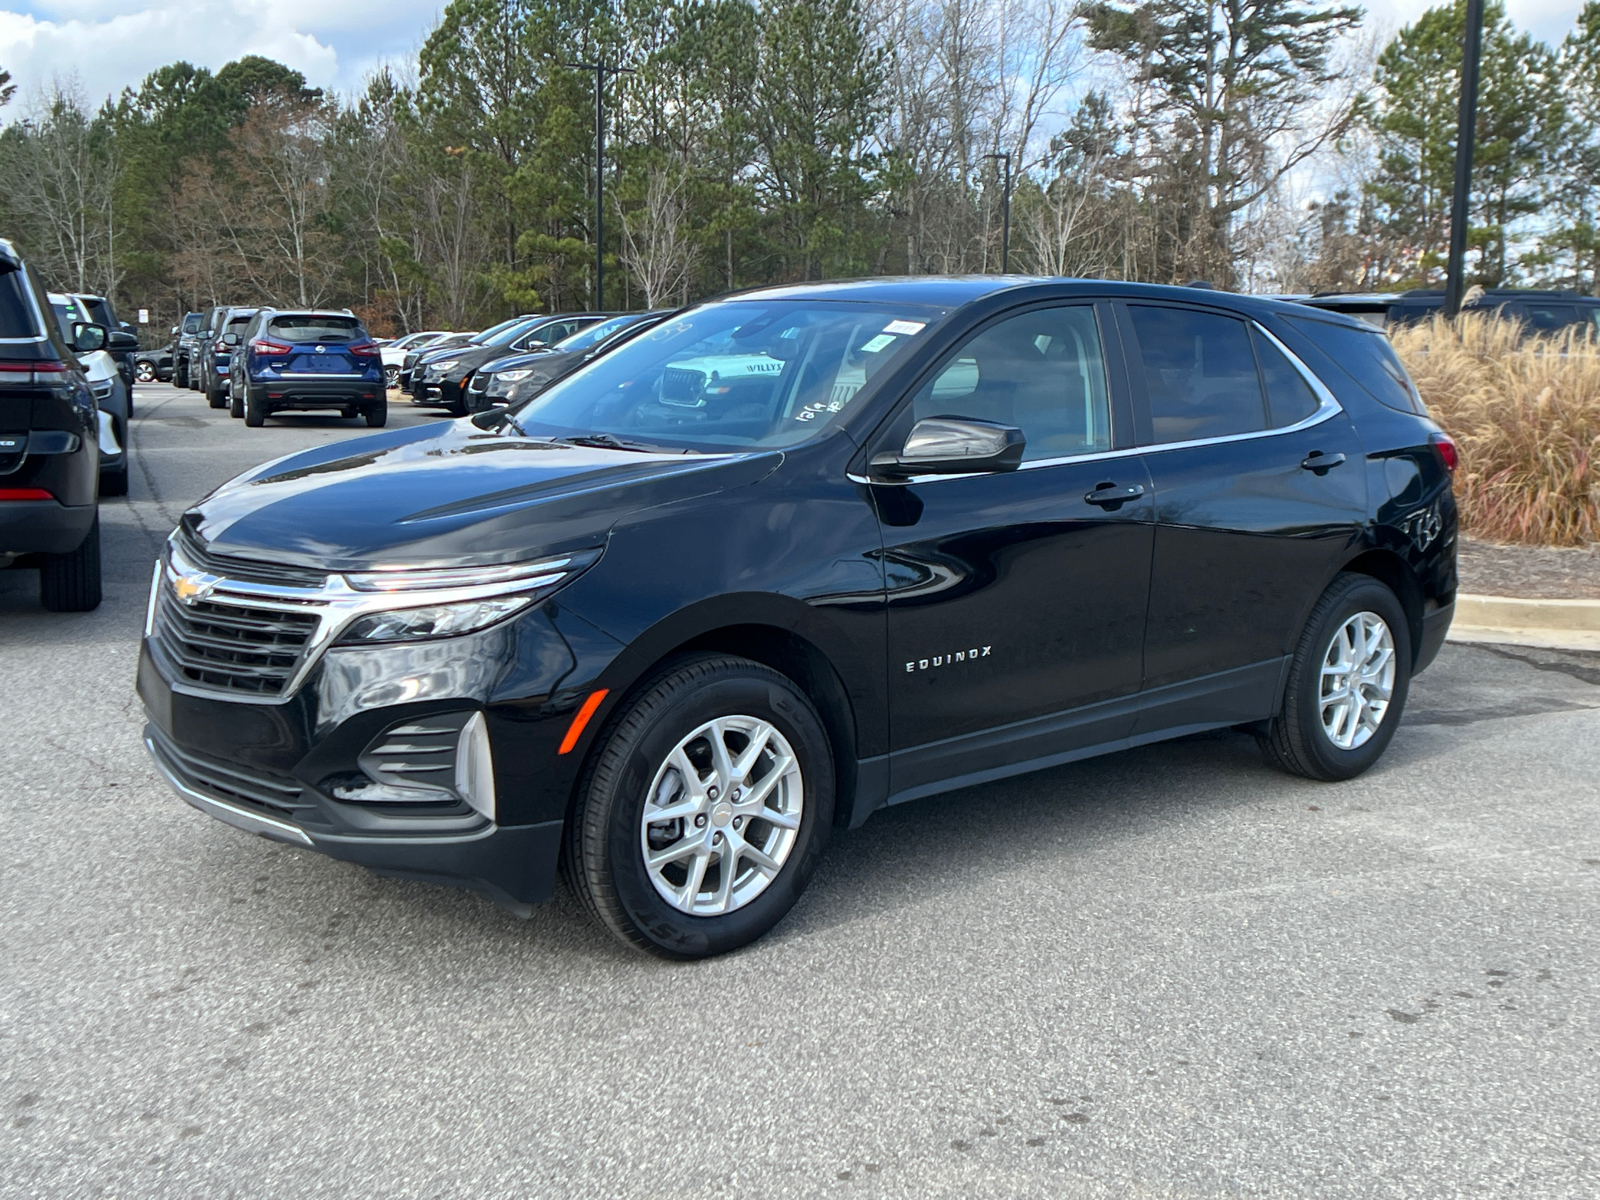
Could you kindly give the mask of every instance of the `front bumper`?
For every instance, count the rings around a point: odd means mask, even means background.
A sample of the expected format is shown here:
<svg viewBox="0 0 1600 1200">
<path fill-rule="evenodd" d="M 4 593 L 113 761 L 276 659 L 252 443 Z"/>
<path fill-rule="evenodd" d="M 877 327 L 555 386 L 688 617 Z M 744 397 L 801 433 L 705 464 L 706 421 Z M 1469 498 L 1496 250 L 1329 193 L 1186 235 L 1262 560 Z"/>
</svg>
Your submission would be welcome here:
<svg viewBox="0 0 1600 1200">
<path fill-rule="evenodd" d="M 301 846 L 390 876 L 464 887 L 477 891 L 518 916 L 528 916 L 532 905 L 548 900 L 552 892 L 563 823 L 559 820 L 524 826 L 487 826 L 474 832 L 452 836 L 367 836 L 319 831 L 314 836 L 292 820 L 264 812 L 225 794 L 186 766 L 193 756 L 175 754 L 173 745 L 152 724 L 146 727 L 145 744 L 160 774 L 184 800 L 207 815 L 243 831 L 288 844 Z"/>
</svg>

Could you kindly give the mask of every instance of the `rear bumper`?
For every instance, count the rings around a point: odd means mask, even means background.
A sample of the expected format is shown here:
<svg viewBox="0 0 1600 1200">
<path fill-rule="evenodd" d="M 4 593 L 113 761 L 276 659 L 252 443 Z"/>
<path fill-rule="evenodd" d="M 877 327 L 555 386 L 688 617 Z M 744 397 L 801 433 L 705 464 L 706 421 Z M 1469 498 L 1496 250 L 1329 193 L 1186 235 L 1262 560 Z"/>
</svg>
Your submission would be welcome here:
<svg viewBox="0 0 1600 1200">
<path fill-rule="evenodd" d="M 326 378 L 298 380 L 282 377 L 268 380 L 251 380 L 250 387 L 257 397 L 273 409 L 294 408 L 319 408 L 369 405 L 385 399 L 386 383 L 382 380 Z"/>
<path fill-rule="evenodd" d="M 51 500 L 32 501 L 0 501 L 0 553 L 67 553 L 77 548 L 83 541 L 94 521 L 96 505 L 66 506 Z"/>
<path fill-rule="evenodd" d="M 144 741 L 156 768 L 182 799 L 207 815 L 243 831 L 362 865 L 382 875 L 470 888 L 517 915 L 527 917 L 533 904 L 547 901 L 553 892 L 563 821 L 521 826 L 490 825 L 469 833 L 439 836 L 411 835 L 363 836 L 348 833 L 308 832 L 290 819 L 255 810 L 211 790 L 204 782 L 189 776 L 178 761 L 163 748 L 162 737 L 147 725 Z"/>
</svg>

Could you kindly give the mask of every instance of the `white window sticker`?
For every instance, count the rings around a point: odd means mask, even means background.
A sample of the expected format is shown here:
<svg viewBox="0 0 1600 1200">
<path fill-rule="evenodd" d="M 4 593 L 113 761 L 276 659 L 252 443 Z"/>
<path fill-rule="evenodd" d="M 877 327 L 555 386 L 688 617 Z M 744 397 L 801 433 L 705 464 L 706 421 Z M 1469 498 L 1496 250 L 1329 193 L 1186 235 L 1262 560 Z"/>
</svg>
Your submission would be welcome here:
<svg viewBox="0 0 1600 1200">
<path fill-rule="evenodd" d="M 915 335 L 925 328 L 925 322 L 902 320 L 897 319 L 885 326 L 883 332 L 892 335 Z"/>
<path fill-rule="evenodd" d="M 874 336 L 861 347 L 862 353 L 875 353 L 890 345 L 896 340 L 894 334 L 885 333 Z"/>
</svg>

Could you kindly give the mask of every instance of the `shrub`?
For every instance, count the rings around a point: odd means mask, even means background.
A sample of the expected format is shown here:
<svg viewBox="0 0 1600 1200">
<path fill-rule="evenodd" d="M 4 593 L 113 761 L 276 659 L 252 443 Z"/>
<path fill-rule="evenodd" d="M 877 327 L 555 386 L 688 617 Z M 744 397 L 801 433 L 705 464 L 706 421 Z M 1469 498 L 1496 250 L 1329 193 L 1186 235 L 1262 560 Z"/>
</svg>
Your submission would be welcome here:
<svg viewBox="0 0 1600 1200">
<path fill-rule="evenodd" d="M 1517 324 L 1484 315 L 1468 315 L 1451 322 L 1437 315 L 1429 322 L 1393 331 L 1393 343 L 1435 420 L 1455 439 L 1462 460 L 1455 482 L 1465 532 L 1493 540 L 1561 546 L 1600 542 L 1600 346 L 1590 329 L 1570 329 L 1556 336 L 1520 339 Z"/>
</svg>

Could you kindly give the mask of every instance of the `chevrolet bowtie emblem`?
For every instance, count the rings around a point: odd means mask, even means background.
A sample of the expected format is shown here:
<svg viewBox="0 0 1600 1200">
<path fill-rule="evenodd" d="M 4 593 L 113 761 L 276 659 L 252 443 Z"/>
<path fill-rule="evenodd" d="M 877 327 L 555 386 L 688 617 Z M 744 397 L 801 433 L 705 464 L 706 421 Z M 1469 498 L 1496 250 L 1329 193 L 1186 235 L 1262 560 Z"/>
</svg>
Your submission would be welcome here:
<svg viewBox="0 0 1600 1200">
<path fill-rule="evenodd" d="M 174 590 L 179 600 L 186 604 L 190 604 L 208 594 L 216 583 L 216 578 L 206 575 L 177 575 L 174 580 Z"/>
</svg>

